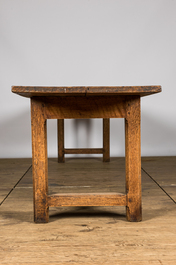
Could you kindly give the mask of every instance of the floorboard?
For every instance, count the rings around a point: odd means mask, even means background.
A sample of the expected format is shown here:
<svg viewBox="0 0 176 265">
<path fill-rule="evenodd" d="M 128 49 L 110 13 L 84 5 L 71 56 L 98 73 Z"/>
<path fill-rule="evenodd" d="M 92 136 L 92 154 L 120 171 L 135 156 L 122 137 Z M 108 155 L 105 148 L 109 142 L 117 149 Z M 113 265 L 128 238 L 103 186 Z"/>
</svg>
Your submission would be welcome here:
<svg viewBox="0 0 176 265">
<path fill-rule="evenodd" d="M 31 159 L 0 159 L 0 198 L 1 202 L 0 211 L 0 264 L 35 264 L 105 264 L 128 265 L 175 265 L 176 259 L 176 206 L 175 202 L 176 186 L 176 157 L 151 157 L 142 159 L 142 189 L 143 211 L 143 221 L 138 223 L 131 223 L 126 221 L 124 206 L 112 207 L 53 207 L 50 211 L 50 222 L 47 224 L 33 224 L 33 209 L 32 176 Z M 82 158 L 78 159 L 68 158 L 64 164 L 58 164 L 56 159 L 53 158 L 49 160 L 49 193 L 84 192 L 124 192 L 125 188 L 125 162 L 124 158 L 111 158 L 111 163 L 102 163 L 102 158 Z"/>
</svg>

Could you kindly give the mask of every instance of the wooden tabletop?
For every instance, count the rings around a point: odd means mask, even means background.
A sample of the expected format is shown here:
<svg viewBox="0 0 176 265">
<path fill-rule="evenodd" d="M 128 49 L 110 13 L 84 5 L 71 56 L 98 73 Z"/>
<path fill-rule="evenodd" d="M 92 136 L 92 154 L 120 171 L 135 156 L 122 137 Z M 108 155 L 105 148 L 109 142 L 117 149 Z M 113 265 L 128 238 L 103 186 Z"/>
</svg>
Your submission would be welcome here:
<svg viewBox="0 0 176 265">
<path fill-rule="evenodd" d="M 73 96 L 77 95 L 81 96 L 96 95 L 135 95 L 146 96 L 152 94 L 161 92 L 161 86 L 84 86 L 62 87 L 55 87 L 33 86 L 12 86 L 12 92 L 20 95 L 25 97 L 44 96 Z"/>
</svg>

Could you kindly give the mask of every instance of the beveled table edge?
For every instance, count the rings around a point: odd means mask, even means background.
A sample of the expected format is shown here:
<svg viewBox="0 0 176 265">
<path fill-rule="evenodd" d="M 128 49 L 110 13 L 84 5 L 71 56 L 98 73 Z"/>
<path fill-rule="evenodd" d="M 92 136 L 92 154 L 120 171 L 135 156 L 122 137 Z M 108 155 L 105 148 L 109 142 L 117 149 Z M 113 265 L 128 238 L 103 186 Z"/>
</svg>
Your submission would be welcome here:
<svg viewBox="0 0 176 265">
<path fill-rule="evenodd" d="M 54 86 L 49 86 L 51 87 L 45 86 L 12 86 L 12 92 L 24 97 L 45 96 L 71 96 L 78 95 L 82 96 L 101 95 L 107 95 L 105 96 L 112 95 L 136 95 L 145 96 L 161 92 L 161 86 L 159 85 L 155 85 L 153 86 L 68 86 L 70 87 L 62 86 L 58 87 Z"/>
</svg>

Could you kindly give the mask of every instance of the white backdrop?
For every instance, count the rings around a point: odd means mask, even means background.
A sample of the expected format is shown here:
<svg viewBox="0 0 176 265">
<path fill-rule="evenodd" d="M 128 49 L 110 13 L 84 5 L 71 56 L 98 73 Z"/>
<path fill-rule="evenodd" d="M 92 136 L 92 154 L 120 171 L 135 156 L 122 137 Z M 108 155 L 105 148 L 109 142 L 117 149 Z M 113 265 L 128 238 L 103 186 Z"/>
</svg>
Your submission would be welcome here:
<svg viewBox="0 0 176 265">
<path fill-rule="evenodd" d="M 111 86 L 124 85 L 162 85 L 162 93 L 142 98 L 142 156 L 151 156 L 176 155 L 176 86 L 176 1 L 168 0 L 42 0 L 0 0 L 0 158 L 17 157 L 31 157 L 30 105 L 29 99 L 24 98 L 11 93 L 11 85 L 75 86 L 107 85 Z M 71 120 L 66 120 L 66 147 L 102 147 L 102 120 L 79 121 Z M 120 119 L 111 120 L 111 156 L 124 156 L 124 121 Z M 48 125 L 48 150 L 49 156 L 57 156 L 56 125 L 56 120 L 49 120 Z"/>
</svg>

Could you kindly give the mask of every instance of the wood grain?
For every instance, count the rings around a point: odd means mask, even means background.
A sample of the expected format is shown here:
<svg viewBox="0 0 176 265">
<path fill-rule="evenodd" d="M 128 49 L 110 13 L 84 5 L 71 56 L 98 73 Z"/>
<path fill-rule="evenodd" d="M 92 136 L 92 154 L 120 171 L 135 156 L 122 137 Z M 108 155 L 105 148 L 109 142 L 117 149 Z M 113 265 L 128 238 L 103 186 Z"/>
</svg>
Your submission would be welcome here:
<svg viewBox="0 0 176 265">
<path fill-rule="evenodd" d="M 108 119 L 103 119 L 103 148 L 65 148 L 64 145 L 64 119 L 58 119 L 57 122 L 58 143 L 58 162 L 61 163 L 65 162 L 65 159 L 64 154 L 103 154 L 103 162 L 109 162 L 110 160 L 110 134 L 110 120 Z"/>
<path fill-rule="evenodd" d="M 76 193 L 70 194 L 72 193 L 68 193 L 64 194 L 56 194 L 48 196 L 48 204 L 50 207 L 63 206 L 115 206 L 119 205 L 124 206 L 126 205 L 126 195 L 122 194 L 114 193 Z"/>
<path fill-rule="evenodd" d="M 85 96 L 85 95 L 89 96 L 94 95 L 126 95 L 137 95 L 144 96 L 152 94 L 161 92 L 161 86 L 96 86 L 91 86 L 83 87 L 85 86 L 65 87 L 53 87 L 33 86 L 12 86 L 12 92 L 26 97 L 41 96 L 67 96 L 75 94 Z"/>
<path fill-rule="evenodd" d="M 12 192 L 5 202 L 0 206 L 0 264 L 21 265 L 44 265 L 48 264 L 57 265 L 80 265 L 84 264 L 127 265 L 175 265 L 176 257 L 176 221 L 175 223 L 176 209 L 175 204 L 169 198 L 149 177 L 145 172 L 142 172 L 143 200 L 143 222 L 138 223 L 128 222 L 125 221 L 125 206 L 105 207 L 50 207 L 50 222 L 47 224 L 36 225 L 33 221 L 32 176 L 32 170 L 30 170 Z M 102 163 L 101 158 L 83 158 L 79 159 L 75 158 L 66 158 L 66 163 L 57 164 L 57 158 L 49 158 L 49 186 L 51 193 L 58 192 L 58 185 L 63 184 L 64 192 L 84 193 L 86 188 L 81 187 L 83 183 L 80 177 L 87 173 L 90 177 L 96 171 L 96 177 L 89 178 L 89 186 L 96 187 L 98 191 L 117 192 L 124 192 L 125 167 L 124 158 L 116 157 L 112 157 L 110 163 Z M 157 182 L 169 185 L 176 184 L 175 171 L 176 173 L 176 157 L 163 157 L 150 157 L 142 158 L 142 166 Z M 5 195 L 3 188 L 13 186 L 21 177 L 31 164 L 31 158 L 26 159 L 0 159 L 0 182 L 1 186 L 0 193 Z M 175 196 L 176 192 L 174 191 L 169 194 Z M 67 186 L 74 185 L 72 189 Z"/>
<path fill-rule="evenodd" d="M 126 205 L 126 213 L 128 221 L 142 221 L 141 192 L 141 164 L 140 141 L 140 97 L 156 93 L 161 92 L 161 86 L 140 86 L 108 87 L 25 87 L 13 86 L 11 91 L 23 96 L 31 97 L 32 142 L 33 162 L 33 176 L 34 198 L 34 220 L 39 223 L 48 222 L 49 216 L 48 210 L 50 206 L 99 206 Z M 126 179 L 126 195 L 112 194 L 98 194 L 94 193 L 84 194 L 66 194 L 52 195 L 48 196 L 47 140 L 46 129 L 46 119 L 58 119 L 58 143 L 58 160 L 64 162 L 64 119 L 73 119 L 103 118 L 103 149 L 104 161 L 109 161 L 109 118 L 125 118 Z M 87 153 L 94 150 L 87 150 L 80 149 L 80 153 L 84 151 Z M 72 149 L 72 152 L 78 152 L 78 150 Z M 102 149 L 95 149 L 97 150 L 102 152 Z"/>
<path fill-rule="evenodd" d="M 58 119 L 57 122 L 57 127 L 58 143 L 58 162 L 61 163 L 65 162 L 64 151 L 64 119 Z"/>
<path fill-rule="evenodd" d="M 65 154 L 103 154 L 103 149 L 101 148 L 77 148 L 73 149 L 75 148 L 68 149 L 70 148 L 65 148 L 64 151 Z"/>
<path fill-rule="evenodd" d="M 109 162 L 110 160 L 110 119 L 103 119 L 103 162 Z"/>
<path fill-rule="evenodd" d="M 121 97 L 110 96 L 106 97 L 101 96 L 97 97 L 98 96 L 86 97 L 75 97 L 71 96 L 69 97 L 39 97 L 38 100 L 43 102 L 45 106 L 44 114 L 46 119 L 78 119 L 101 118 L 124 118 L 126 114 L 125 109 L 125 98 Z"/>
<path fill-rule="evenodd" d="M 34 222 L 39 223 L 48 222 L 49 218 L 49 210 L 47 201 L 48 185 L 48 170 L 47 147 L 47 139 L 46 120 L 43 115 L 43 107 L 42 102 L 35 100 L 35 98 L 31 98 L 31 110 L 32 144 L 32 159 L 33 177 L 34 211 Z"/>
<path fill-rule="evenodd" d="M 141 146 L 140 139 L 140 97 L 134 96 L 129 98 L 126 103 L 126 110 L 125 129 L 125 133 L 126 167 L 126 182 L 127 204 L 127 221 L 141 221 L 142 219 L 141 193 L 141 153 L 140 144 Z"/>
</svg>

